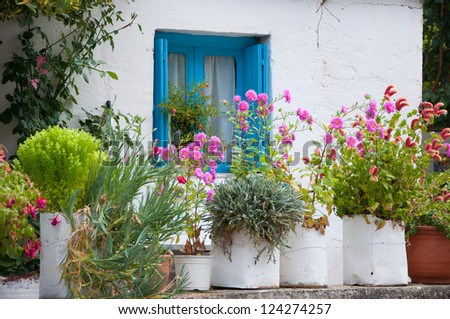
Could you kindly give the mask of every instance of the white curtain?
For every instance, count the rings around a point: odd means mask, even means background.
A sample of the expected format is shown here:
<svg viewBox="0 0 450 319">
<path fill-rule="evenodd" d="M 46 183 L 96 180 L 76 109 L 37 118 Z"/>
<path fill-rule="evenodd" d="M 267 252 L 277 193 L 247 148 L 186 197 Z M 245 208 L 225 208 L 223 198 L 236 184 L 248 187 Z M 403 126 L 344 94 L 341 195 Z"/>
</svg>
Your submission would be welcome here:
<svg viewBox="0 0 450 319">
<path fill-rule="evenodd" d="M 168 78 L 170 84 L 177 86 L 175 87 L 185 86 L 186 82 L 186 58 L 184 54 L 169 53 L 168 68 Z"/>
<path fill-rule="evenodd" d="M 218 101 L 223 100 L 228 101 L 229 105 L 233 105 L 233 98 L 235 94 L 236 81 L 235 64 L 234 58 L 221 56 L 206 56 L 204 62 L 205 76 L 205 80 L 209 83 L 209 87 L 206 93 L 212 95 L 212 102 L 221 107 L 222 114 L 220 117 L 211 120 L 212 127 L 216 128 L 218 136 L 222 139 L 223 145 L 226 145 L 233 140 L 233 126 L 227 120 L 226 112 L 228 108 Z M 224 154 L 226 162 L 231 162 L 231 148 Z"/>
</svg>

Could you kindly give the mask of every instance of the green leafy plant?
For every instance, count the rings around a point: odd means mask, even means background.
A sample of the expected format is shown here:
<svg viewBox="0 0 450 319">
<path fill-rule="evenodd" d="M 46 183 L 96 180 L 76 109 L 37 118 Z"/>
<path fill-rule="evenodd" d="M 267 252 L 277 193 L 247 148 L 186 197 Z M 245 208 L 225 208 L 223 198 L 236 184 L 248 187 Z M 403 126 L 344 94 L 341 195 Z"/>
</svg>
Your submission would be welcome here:
<svg viewBox="0 0 450 319">
<path fill-rule="evenodd" d="M 408 237 L 418 232 L 416 226 L 434 226 L 446 236 L 450 239 L 450 170 L 429 174 L 426 179 L 424 185 L 418 205 L 416 208 L 417 213 L 407 224 L 407 231 L 406 236 Z"/>
<path fill-rule="evenodd" d="M 426 129 L 426 125 L 435 117 L 445 114 L 446 110 L 440 110 L 441 104 L 433 105 L 427 102 L 422 103 L 419 110 L 413 109 L 407 115 L 401 110 L 410 105 L 404 97 L 393 100 L 393 95 L 398 93 L 392 85 L 385 90 L 384 96 L 379 105 L 367 94 L 363 103 L 357 103 L 345 112 L 338 112 L 331 121 L 324 139 L 327 144 L 336 146 L 339 150 L 339 161 L 333 162 L 332 175 L 334 179 L 334 204 L 338 216 L 357 214 L 371 214 L 381 219 L 378 228 L 384 227 L 385 220 L 391 220 L 407 222 L 415 213 L 415 209 L 419 203 L 425 176 L 425 170 L 429 165 L 432 158 L 440 160 L 440 150 L 444 148 L 443 140 L 449 136 L 450 129 L 445 129 L 439 134 L 433 133 L 431 139 L 421 144 L 421 135 Z"/>
<path fill-rule="evenodd" d="M 200 131 L 204 132 L 209 135 L 215 135 L 214 129 L 210 124 L 210 118 L 220 116 L 220 111 L 218 106 L 212 103 L 212 96 L 205 94 L 205 90 L 208 86 L 207 82 L 195 83 L 188 86 L 178 86 L 169 82 L 169 95 L 168 99 L 158 106 L 164 110 L 169 115 L 170 121 L 170 139 L 173 144 L 178 145 L 185 145 L 193 142 L 195 134 Z"/>
<path fill-rule="evenodd" d="M 76 96 L 79 92 L 75 79 L 82 76 L 85 81 L 89 83 L 89 76 L 93 71 L 117 80 L 117 76 L 114 72 L 101 69 L 104 62 L 95 58 L 94 50 L 100 45 L 107 42 L 114 50 L 114 36 L 120 31 L 128 27 L 134 22 L 136 15 L 132 14 L 130 21 L 119 27 L 114 27 L 118 23 L 123 23 L 122 13 L 116 10 L 115 5 L 110 1 L 91 1 L 30 1 L 13 4 L 10 0 L 1 8 L 0 21 L 11 17 L 17 20 L 23 31 L 19 36 L 19 40 L 22 47 L 21 52 L 14 52 L 11 60 L 5 64 L 5 68 L 2 77 L 2 85 L 10 82 L 14 84 L 13 91 L 7 94 L 6 98 L 11 105 L 0 114 L 0 121 L 5 124 L 9 123 L 15 118 L 18 122 L 13 130 L 13 134 L 19 134 L 19 143 L 39 130 L 58 124 L 65 125 L 65 118 L 71 119 L 70 103 L 77 103 Z M 36 24 L 36 19 L 42 16 L 47 17 L 54 26 L 52 30 L 64 30 L 55 37 L 49 36 L 41 27 Z"/>
<path fill-rule="evenodd" d="M 232 234 L 243 231 L 253 239 L 255 246 L 262 245 L 255 259 L 255 264 L 265 250 L 268 254 L 269 260 L 273 259 L 274 249 L 283 249 L 286 245 L 287 237 L 290 231 L 294 231 L 297 224 L 303 222 L 303 214 L 302 203 L 299 192 L 295 190 L 286 183 L 276 181 L 261 174 L 251 174 L 244 178 L 228 179 L 216 185 L 214 198 L 205 204 L 208 215 L 206 219 L 210 224 L 210 232 L 212 240 L 222 247 L 224 253 L 231 255 L 230 247 L 232 243 Z"/>
<path fill-rule="evenodd" d="M 41 191 L 43 195 L 48 199 L 48 209 L 52 211 L 59 211 L 60 207 L 71 193 L 78 189 L 83 190 L 89 175 L 90 169 L 96 166 L 101 158 L 100 151 L 100 142 L 86 132 L 76 129 L 63 128 L 55 126 L 41 131 L 30 137 L 21 144 L 17 152 L 18 158 L 18 163 L 23 171 L 25 172 Z M 77 206 L 82 205 L 79 202 Z"/>
<path fill-rule="evenodd" d="M 165 250 L 161 242 L 172 240 L 183 230 L 188 217 L 186 206 L 177 199 L 180 194 L 176 178 L 178 170 L 172 165 L 157 167 L 143 150 L 143 140 L 139 133 L 142 120 L 138 117 L 127 118 L 125 127 L 119 130 L 114 125 L 110 114 L 103 127 L 106 136 L 114 137 L 114 141 L 102 145 L 110 145 L 104 151 L 109 154 L 97 171 L 91 171 L 85 191 L 81 193 L 75 192 L 71 200 L 67 202 L 64 211 L 71 222 L 74 231 L 68 242 L 68 256 L 63 265 L 63 277 L 66 281 L 72 297 L 79 298 L 141 298 L 170 296 L 178 292 L 184 285 L 184 281 L 178 281 L 177 287 L 169 291 L 169 287 L 163 287 L 164 277 L 159 270 Z M 131 146 L 124 141 L 124 136 L 134 132 L 134 142 Z M 83 208 L 77 210 L 75 205 L 80 197 Z"/>
<path fill-rule="evenodd" d="M 0 275 L 20 274 L 37 270 L 38 266 L 40 246 L 39 237 L 39 225 L 36 219 L 39 211 L 45 207 L 46 203 L 46 199 L 42 198 L 39 192 L 30 181 L 26 175 L 14 169 L 6 160 L 4 147 L 0 144 L 0 244 Z"/>
</svg>

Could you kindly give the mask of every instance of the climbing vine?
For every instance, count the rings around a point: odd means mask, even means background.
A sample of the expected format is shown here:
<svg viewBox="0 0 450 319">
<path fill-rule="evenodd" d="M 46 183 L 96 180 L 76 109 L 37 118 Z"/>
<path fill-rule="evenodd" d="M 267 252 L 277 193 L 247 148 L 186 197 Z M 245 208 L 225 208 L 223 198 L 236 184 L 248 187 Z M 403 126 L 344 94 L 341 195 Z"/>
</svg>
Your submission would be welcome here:
<svg viewBox="0 0 450 319">
<path fill-rule="evenodd" d="M 21 47 L 20 52 L 14 52 L 10 61 L 6 63 L 2 78 L 2 84 L 13 82 L 13 89 L 5 96 L 10 105 L 0 115 L 0 121 L 6 124 L 16 119 L 17 124 L 13 129 L 13 134 L 20 134 L 19 142 L 36 132 L 49 126 L 58 124 L 64 126 L 72 114 L 69 107 L 70 103 L 77 104 L 76 96 L 80 93 L 75 81 L 80 75 L 88 83 L 91 72 L 96 72 L 103 76 L 109 76 L 114 79 L 118 78 L 114 72 L 102 69 L 104 62 L 96 59 L 94 51 L 98 46 L 105 43 L 114 49 L 114 37 L 117 33 L 133 24 L 136 18 L 134 12 L 127 22 L 111 0 L 73 0 L 69 1 L 59 0 L 34 0 L 22 1 L 6 0 L 0 6 L 0 21 L 9 20 L 16 20 L 22 31 L 18 37 Z M 54 30 L 62 30 L 56 38 L 48 35 L 38 24 L 38 19 L 46 17 Z"/>
</svg>

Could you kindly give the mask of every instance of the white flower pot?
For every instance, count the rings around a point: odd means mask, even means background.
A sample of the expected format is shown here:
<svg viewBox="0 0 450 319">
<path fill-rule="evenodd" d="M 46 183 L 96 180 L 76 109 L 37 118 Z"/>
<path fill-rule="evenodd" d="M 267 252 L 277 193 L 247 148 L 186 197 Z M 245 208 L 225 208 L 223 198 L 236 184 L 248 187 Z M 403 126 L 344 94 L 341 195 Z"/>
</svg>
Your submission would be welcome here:
<svg viewBox="0 0 450 319">
<path fill-rule="evenodd" d="M 298 225 L 296 228 L 296 233 L 292 232 L 289 237 L 287 244 L 290 248 L 286 249 L 285 253 L 280 256 L 280 285 L 286 287 L 323 287 L 328 285 L 327 249 L 327 243 L 325 235 L 314 229 L 309 229 Z"/>
<path fill-rule="evenodd" d="M 343 216 L 343 251 L 344 273 L 344 284 L 351 285 L 355 284 L 362 285 L 406 285 L 408 281 L 406 249 L 403 226 L 388 220 L 384 226 L 377 231 L 375 221 L 378 219 L 372 216 L 367 216 L 371 224 L 368 224 L 363 215 Z"/>
<path fill-rule="evenodd" d="M 59 214 L 58 219 L 60 222 L 53 226 L 51 222 L 57 213 L 42 213 L 40 216 L 41 244 L 40 261 L 40 277 L 39 298 L 67 298 L 68 294 L 68 291 L 64 281 L 61 277 L 62 273 L 60 266 L 67 256 L 67 241 L 71 234 L 71 228 L 67 221 Z"/>
<path fill-rule="evenodd" d="M 175 255 L 174 259 L 176 275 L 180 277 L 185 276 L 187 280 L 188 284 L 184 289 L 189 290 L 209 290 L 211 281 L 211 270 L 212 266 L 213 256 L 181 255 Z"/>
<path fill-rule="evenodd" d="M 275 253 L 275 257 L 276 263 L 267 261 L 267 256 L 264 252 L 258 261 L 255 265 L 255 257 L 259 254 L 253 243 L 253 239 L 243 233 L 233 234 L 231 249 L 231 262 L 228 254 L 224 254 L 220 246 L 213 243 L 211 253 L 214 257 L 211 285 L 219 287 L 240 288 L 246 289 L 249 288 L 260 288 L 279 287 L 280 275 L 280 269 L 279 262 L 280 254 L 278 250 Z"/>
<path fill-rule="evenodd" d="M 0 277 L 0 299 L 39 299 L 39 276 L 27 276 L 19 277 L 16 278 L 12 277 Z"/>
</svg>

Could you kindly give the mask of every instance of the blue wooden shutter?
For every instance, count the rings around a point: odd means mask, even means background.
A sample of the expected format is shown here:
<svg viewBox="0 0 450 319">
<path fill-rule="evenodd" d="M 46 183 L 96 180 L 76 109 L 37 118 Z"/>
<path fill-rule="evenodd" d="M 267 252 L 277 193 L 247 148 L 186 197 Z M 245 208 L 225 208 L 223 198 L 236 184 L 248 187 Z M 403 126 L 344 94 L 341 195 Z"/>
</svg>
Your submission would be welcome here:
<svg viewBox="0 0 450 319">
<path fill-rule="evenodd" d="M 162 109 L 158 107 L 168 96 L 168 43 L 167 39 L 155 39 L 154 48 L 154 94 L 153 117 L 153 141 L 158 140 L 157 146 L 167 147 L 169 138 L 168 126 L 169 126 L 167 114 Z"/>
<path fill-rule="evenodd" d="M 268 89 L 269 66 L 268 61 L 268 46 L 264 44 L 256 44 L 245 49 L 245 66 L 246 66 L 244 87 L 244 94 L 247 90 L 252 89 L 256 91 L 256 93 L 265 93 L 269 94 Z M 269 142 L 267 135 L 265 140 L 256 141 L 258 138 L 255 133 L 254 139 L 258 144 L 253 146 L 258 148 L 259 152 L 258 156 L 253 157 L 252 161 L 257 165 L 260 163 L 260 158 L 265 150 L 265 145 Z M 256 121 L 249 123 L 252 126 L 257 126 L 259 131 L 261 128 L 261 122 Z"/>
</svg>

